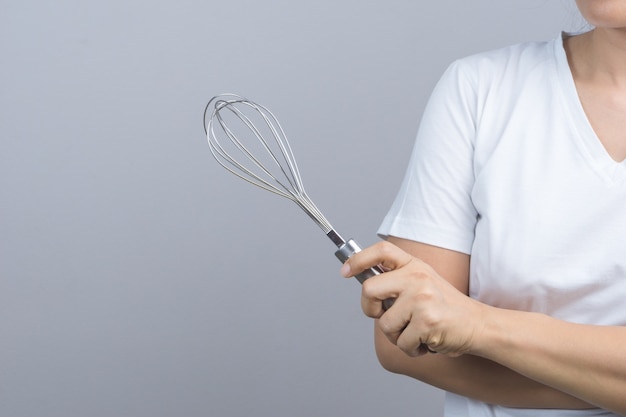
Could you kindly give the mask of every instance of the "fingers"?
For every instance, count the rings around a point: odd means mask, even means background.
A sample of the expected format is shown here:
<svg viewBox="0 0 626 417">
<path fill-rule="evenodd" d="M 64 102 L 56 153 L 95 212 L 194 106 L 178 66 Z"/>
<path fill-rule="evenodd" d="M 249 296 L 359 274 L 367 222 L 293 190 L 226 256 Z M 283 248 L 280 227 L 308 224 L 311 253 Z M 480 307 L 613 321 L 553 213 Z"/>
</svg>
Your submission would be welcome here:
<svg viewBox="0 0 626 417">
<path fill-rule="evenodd" d="M 436 348 L 439 344 L 434 332 L 433 333 L 434 328 L 426 324 L 425 320 L 413 318 L 411 320 L 404 329 L 398 336 L 395 341 L 395 343 L 403 352 L 409 356 L 420 356 L 427 353 L 436 353 L 436 350 L 432 349 L 431 346 Z"/>
<path fill-rule="evenodd" d="M 361 307 L 365 315 L 369 317 L 376 318 L 381 317 L 388 307 L 395 303 L 400 294 L 401 290 L 403 289 L 402 282 L 404 278 L 401 274 L 397 274 L 393 271 L 389 271 L 382 275 L 372 277 L 363 282 L 362 287 Z M 393 300 L 393 302 L 383 302 L 386 300 Z"/>
<path fill-rule="evenodd" d="M 422 321 L 418 318 L 405 314 L 409 311 L 401 308 L 388 311 L 377 320 L 378 327 L 388 340 L 409 356 L 414 357 L 423 355 L 429 353 L 437 353 L 429 345 L 429 343 L 437 344 L 431 340 L 432 336 L 429 336 L 428 328 L 422 325 Z"/>
<path fill-rule="evenodd" d="M 378 325 L 389 341 L 410 356 L 418 356 L 440 349 L 442 339 L 439 327 L 442 317 L 441 310 L 445 308 L 440 287 L 440 281 L 444 282 L 430 266 L 390 243 L 382 241 L 351 256 L 341 269 L 341 274 L 346 277 L 354 276 L 376 265 L 381 265 L 386 272 L 363 281 L 361 303 L 364 314 L 372 318 L 378 319 Z M 396 300 L 390 308 L 384 309 L 383 301 L 389 299 Z"/>
<path fill-rule="evenodd" d="M 413 261 L 419 262 L 413 257 L 396 246 L 388 242 L 382 241 L 353 255 L 349 259 L 342 267 L 340 272 L 343 276 L 348 277 L 354 276 L 374 266 L 382 267 L 386 272 L 384 275 L 386 279 L 378 279 L 382 277 L 372 277 L 366 280 L 363 285 L 362 309 L 367 316 L 374 318 L 380 317 L 385 312 L 385 306 L 381 303 L 385 300 L 397 298 L 402 287 L 398 285 L 402 280 L 403 274 L 396 275 L 401 281 L 389 279 L 396 276 L 392 271 L 406 266 Z M 391 303 L 385 303 L 388 307 Z"/>
<path fill-rule="evenodd" d="M 374 266 L 379 265 L 388 270 L 392 270 L 397 269 L 405 265 L 413 259 L 413 257 L 396 246 L 391 243 L 385 241 L 381 241 L 351 256 L 341 268 L 340 273 L 345 277 L 351 277 L 360 273 Z"/>
</svg>

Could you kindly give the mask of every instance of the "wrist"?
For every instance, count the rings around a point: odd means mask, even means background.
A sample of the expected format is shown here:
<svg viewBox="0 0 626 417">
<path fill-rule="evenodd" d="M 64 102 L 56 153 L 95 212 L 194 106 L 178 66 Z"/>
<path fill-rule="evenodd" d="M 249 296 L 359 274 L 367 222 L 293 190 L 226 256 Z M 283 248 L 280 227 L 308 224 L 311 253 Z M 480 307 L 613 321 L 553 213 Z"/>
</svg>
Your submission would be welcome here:
<svg viewBox="0 0 626 417">
<path fill-rule="evenodd" d="M 495 353 L 500 352 L 505 349 L 509 349 L 512 343 L 512 337 L 515 330 L 514 324 L 516 320 L 514 316 L 516 316 L 518 312 L 495 307 L 483 303 L 477 302 L 478 305 L 477 324 L 475 328 L 473 339 L 468 352 L 469 354 L 495 360 Z"/>
</svg>

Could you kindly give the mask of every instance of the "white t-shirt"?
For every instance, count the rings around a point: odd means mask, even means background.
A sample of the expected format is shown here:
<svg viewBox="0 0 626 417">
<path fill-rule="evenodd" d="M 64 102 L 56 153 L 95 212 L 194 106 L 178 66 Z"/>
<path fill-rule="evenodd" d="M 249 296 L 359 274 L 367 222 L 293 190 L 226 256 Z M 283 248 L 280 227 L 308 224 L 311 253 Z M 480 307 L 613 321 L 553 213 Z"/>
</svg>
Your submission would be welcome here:
<svg viewBox="0 0 626 417">
<path fill-rule="evenodd" d="M 391 235 L 471 254 L 470 296 L 487 304 L 510 309 L 541 312 L 571 322 L 607 325 L 626 325 L 626 161 L 619 163 L 611 158 L 593 131 L 579 100 L 560 36 L 553 41 L 525 43 L 461 59 L 451 65 L 438 83 L 425 110 L 408 170 L 398 195 L 379 230 L 381 236 Z M 452 394 L 446 394 L 446 416 L 488 416 L 492 417 L 545 416 L 613 416 L 601 410 L 521 410 L 489 405 Z"/>
</svg>

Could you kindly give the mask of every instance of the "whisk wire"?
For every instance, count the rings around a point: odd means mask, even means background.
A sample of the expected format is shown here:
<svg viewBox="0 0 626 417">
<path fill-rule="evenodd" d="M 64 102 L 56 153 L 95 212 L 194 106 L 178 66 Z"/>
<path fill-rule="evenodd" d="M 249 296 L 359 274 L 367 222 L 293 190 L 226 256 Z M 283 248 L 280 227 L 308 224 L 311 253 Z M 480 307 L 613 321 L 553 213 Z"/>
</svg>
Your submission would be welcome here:
<svg viewBox="0 0 626 417">
<path fill-rule="evenodd" d="M 259 177 L 243 165 L 235 160 L 217 141 L 209 141 L 209 145 L 211 152 L 220 165 L 238 177 L 254 185 L 271 192 L 285 197 L 290 198 L 289 194 L 287 194 L 281 191 L 264 179 Z M 214 135 L 213 126 L 210 126 L 209 131 L 209 135 Z"/>
<path fill-rule="evenodd" d="M 216 136 L 213 123 L 209 127 L 209 131 L 208 136 L 214 139 L 209 141 L 209 145 L 213 154 L 221 165 L 239 177 L 249 182 L 266 190 L 287 198 L 293 197 L 286 186 L 283 184 L 267 169 L 263 165 L 241 142 L 228 126 L 219 112 L 221 108 L 225 107 L 239 117 L 254 133 L 255 129 L 251 127 L 252 123 L 241 111 L 232 106 L 227 106 L 229 102 L 216 101 L 216 110 L 212 113 L 211 121 L 215 119 L 225 134 L 233 145 L 250 160 L 269 177 L 275 182 L 279 184 L 286 192 L 279 190 L 269 182 L 255 174 L 243 164 L 239 162 L 226 151 L 219 141 L 215 140 Z M 224 164 L 224 161 L 241 172 L 237 172 Z M 257 134 L 254 135 L 260 140 L 263 140 L 256 128 Z M 246 174 L 246 176 L 241 175 L 241 173 Z"/>
<path fill-rule="evenodd" d="M 205 109 L 204 120 L 208 143 L 211 153 L 220 165 L 238 177 L 256 186 L 293 201 L 327 234 L 333 230 L 332 226 L 306 193 L 294 155 L 283 128 L 270 110 L 263 106 L 236 95 L 226 94 L 211 98 Z M 242 141 L 234 130 L 230 127 L 222 114 L 222 110 L 228 110 L 250 134 L 243 137 L 253 136 L 261 146 L 269 160 L 271 165 L 275 165 L 277 170 L 273 171 L 260 160 Z M 232 146 L 232 150 L 243 156 L 250 164 L 246 164 L 231 155 L 220 142 L 216 130 L 216 125 L 224 135 L 218 135 L 226 139 Z M 245 112 L 247 107 L 255 117 L 260 117 L 262 123 L 257 122 Z M 267 139 L 259 124 L 269 131 L 269 139 Z M 212 103 L 214 107 L 207 122 L 207 114 Z M 279 172 L 283 175 L 274 175 Z"/>
<path fill-rule="evenodd" d="M 220 165 L 238 177 L 256 186 L 293 201 L 319 226 L 338 249 L 335 254 L 340 261 L 344 262 L 353 254 L 361 250 L 353 239 L 346 241 L 335 231 L 322 213 L 305 192 L 296 161 L 284 131 L 275 116 L 266 108 L 237 95 L 223 94 L 212 98 L 204 109 L 204 126 L 211 153 Z M 250 138 L 254 138 L 260 145 L 264 155 L 269 158 L 270 164 L 279 167 L 276 172 L 262 163 L 262 155 L 255 156 L 254 152 L 239 139 L 234 129 L 229 126 L 220 112 L 227 109 L 239 124 L 244 126 L 247 134 L 242 137 L 248 143 Z M 361 283 L 370 278 L 385 272 L 379 267 L 372 267 L 356 275 L 355 278 Z M 232 150 L 243 156 L 243 162 L 238 160 L 225 149 L 220 139 L 232 145 Z M 383 309 L 388 309 L 393 303 L 393 299 L 383 300 Z M 263 127 L 268 128 L 270 140 L 265 138 Z M 214 107 L 207 122 L 207 114 L 212 103 Z M 264 121 L 256 125 L 257 116 Z M 216 128 L 221 131 L 222 135 L 217 136 Z M 427 346 L 423 345 L 420 349 L 430 350 Z M 253 117 L 243 111 L 248 109 Z M 279 178 L 278 172 L 285 178 Z M 245 160 L 251 165 L 245 165 Z M 254 141 L 249 146 L 254 146 Z"/>
<path fill-rule="evenodd" d="M 287 164 L 289 169 L 287 173 L 272 149 L 257 127 L 246 114 L 237 108 L 232 106 L 227 108 L 241 118 L 240 119 L 253 133 L 258 140 L 287 180 L 291 186 L 298 190 L 299 185 L 298 180 L 299 173 L 294 173 L 292 161 L 293 155 L 287 154 L 282 142 L 277 138 L 280 138 L 271 120 L 264 114 L 260 113 L 280 150 L 284 160 Z M 245 155 L 259 168 L 287 191 L 289 191 L 289 187 L 285 185 L 279 180 L 246 148 L 226 125 L 222 117 L 218 114 L 218 119 L 222 128 L 224 129 L 228 136 Z M 257 106 L 250 106 L 257 110 Z M 241 103 L 248 105 L 248 103 Z"/>
</svg>

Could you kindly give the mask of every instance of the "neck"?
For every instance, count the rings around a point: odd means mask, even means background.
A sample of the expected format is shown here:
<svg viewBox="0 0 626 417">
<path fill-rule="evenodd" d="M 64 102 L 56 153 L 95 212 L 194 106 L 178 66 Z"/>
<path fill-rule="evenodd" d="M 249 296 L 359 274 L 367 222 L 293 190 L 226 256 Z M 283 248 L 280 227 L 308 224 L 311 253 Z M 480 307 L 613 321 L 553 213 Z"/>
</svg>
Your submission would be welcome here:
<svg viewBox="0 0 626 417">
<path fill-rule="evenodd" d="M 574 75 L 581 80 L 587 80 L 615 87 L 626 88 L 626 29 L 615 29 L 597 28 L 591 31 L 581 35 L 573 37 L 568 40 L 568 54 Z"/>
</svg>

